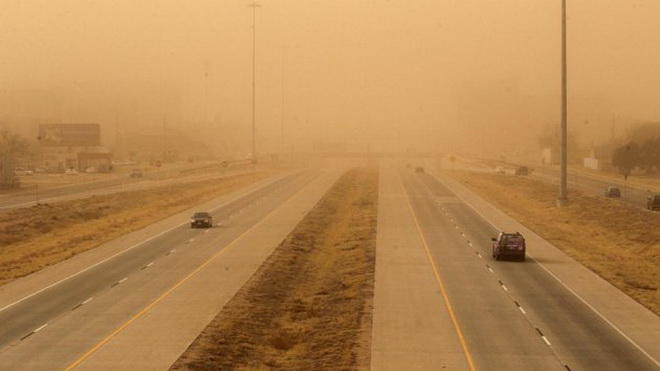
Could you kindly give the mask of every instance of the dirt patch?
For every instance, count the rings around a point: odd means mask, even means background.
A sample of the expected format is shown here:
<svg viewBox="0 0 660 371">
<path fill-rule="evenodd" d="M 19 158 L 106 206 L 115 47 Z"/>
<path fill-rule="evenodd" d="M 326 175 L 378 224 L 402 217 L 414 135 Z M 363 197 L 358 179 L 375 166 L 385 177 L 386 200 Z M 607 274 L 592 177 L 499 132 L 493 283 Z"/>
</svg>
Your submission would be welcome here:
<svg viewBox="0 0 660 371">
<path fill-rule="evenodd" d="M 276 369 L 297 370 L 342 370 L 369 369 L 371 321 L 375 256 L 378 179 L 377 170 L 360 168 L 347 172 L 296 227 L 246 284 L 224 308 L 173 366 L 173 370 L 201 369 L 216 370 Z"/>
<path fill-rule="evenodd" d="M 654 312 L 660 315 L 660 213 L 653 213 L 621 202 L 600 197 L 587 196 L 575 191 L 571 192 L 569 206 L 561 209 L 556 208 L 557 191 L 556 186 L 528 178 L 456 171 L 450 173 L 453 177 L 544 238 Z"/>
<path fill-rule="evenodd" d="M 93 248 L 120 236 L 139 229 L 198 204 L 254 183 L 268 176 L 268 172 L 258 172 L 211 180 L 151 188 L 147 190 L 125 192 L 51 204 L 43 204 L 28 208 L 15 209 L 0 215 L 0 285 L 24 276 Z"/>
</svg>

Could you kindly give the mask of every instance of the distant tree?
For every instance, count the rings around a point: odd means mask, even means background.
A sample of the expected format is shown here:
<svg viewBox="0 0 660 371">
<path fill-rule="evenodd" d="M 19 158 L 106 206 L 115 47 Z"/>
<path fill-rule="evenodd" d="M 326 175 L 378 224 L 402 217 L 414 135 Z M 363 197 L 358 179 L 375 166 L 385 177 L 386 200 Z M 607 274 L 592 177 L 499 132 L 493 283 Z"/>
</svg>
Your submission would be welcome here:
<svg viewBox="0 0 660 371">
<path fill-rule="evenodd" d="M 646 122 L 644 123 L 638 123 L 633 125 L 628 131 L 627 136 L 627 140 L 630 142 L 643 143 L 650 138 L 660 138 L 660 122 Z"/>
<path fill-rule="evenodd" d="M 5 188 L 11 188 L 16 187 L 19 185 L 14 172 L 16 159 L 19 156 L 27 154 L 29 149 L 28 141 L 18 135 L 7 130 L 0 130 L 0 187 Z"/>
<path fill-rule="evenodd" d="M 635 167 L 641 166 L 641 154 L 640 147 L 634 142 L 629 143 L 616 149 L 613 154 L 612 161 L 612 165 L 618 168 L 620 174 L 627 178 Z"/>
<path fill-rule="evenodd" d="M 653 173 L 660 170 L 660 137 L 647 139 L 643 144 L 640 149 L 640 165 L 648 174 Z"/>
</svg>

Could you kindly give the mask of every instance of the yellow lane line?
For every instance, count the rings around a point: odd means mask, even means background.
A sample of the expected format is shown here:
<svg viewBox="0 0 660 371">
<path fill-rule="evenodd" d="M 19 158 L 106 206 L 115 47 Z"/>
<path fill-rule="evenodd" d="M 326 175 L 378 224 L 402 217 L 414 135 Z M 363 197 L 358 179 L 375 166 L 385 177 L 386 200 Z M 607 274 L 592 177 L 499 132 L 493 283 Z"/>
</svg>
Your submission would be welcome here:
<svg viewBox="0 0 660 371">
<path fill-rule="evenodd" d="M 270 212 L 262 219 L 257 223 L 241 234 L 221 250 L 215 254 L 173 286 L 152 302 L 120 326 L 64 369 L 67 371 L 71 370 L 77 367 L 84 361 L 132 323 L 141 317 L 153 308 L 157 304 L 172 293 L 176 289 L 190 279 L 216 259 L 228 250 L 246 235 L 251 232 L 266 221 L 270 216 L 284 207 L 288 201 L 308 187 L 304 186 L 290 196 L 278 207 Z"/>
<path fill-rule="evenodd" d="M 422 242 L 433 271 L 447 309 L 465 356 L 468 366 L 471 371 L 477 371 L 470 352 L 468 348 L 463 334 L 456 318 L 454 311 L 435 263 L 431 253 L 429 247 L 411 203 L 410 196 L 404 186 L 404 191 L 406 194 L 406 200 Z"/>
</svg>

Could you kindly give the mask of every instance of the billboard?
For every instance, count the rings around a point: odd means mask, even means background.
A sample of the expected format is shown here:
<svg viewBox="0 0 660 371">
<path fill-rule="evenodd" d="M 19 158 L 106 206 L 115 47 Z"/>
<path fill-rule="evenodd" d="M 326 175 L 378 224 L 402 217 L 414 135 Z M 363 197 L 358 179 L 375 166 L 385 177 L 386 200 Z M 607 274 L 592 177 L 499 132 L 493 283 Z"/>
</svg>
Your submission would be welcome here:
<svg viewBox="0 0 660 371">
<path fill-rule="evenodd" d="M 39 126 L 39 139 L 41 144 L 45 146 L 100 146 L 100 128 L 99 124 L 43 124 Z"/>
</svg>

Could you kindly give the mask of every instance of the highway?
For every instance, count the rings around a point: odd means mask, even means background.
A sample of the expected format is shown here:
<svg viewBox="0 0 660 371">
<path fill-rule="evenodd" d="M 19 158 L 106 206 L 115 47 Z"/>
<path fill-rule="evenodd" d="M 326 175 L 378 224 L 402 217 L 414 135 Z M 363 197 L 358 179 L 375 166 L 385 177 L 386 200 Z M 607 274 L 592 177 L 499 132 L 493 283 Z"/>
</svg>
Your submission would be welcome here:
<svg viewBox="0 0 660 371">
<path fill-rule="evenodd" d="M 622 178 L 617 180 L 609 180 L 604 176 L 600 177 L 577 171 L 569 168 L 567 180 L 569 188 L 569 198 L 571 189 L 577 189 L 588 195 L 604 197 L 604 193 L 608 186 L 614 186 L 619 188 L 622 193 L 621 201 L 640 207 L 646 208 L 647 197 L 653 193 L 653 190 L 642 187 L 638 185 L 627 184 Z M 473 171 L 483 171 L 494 172 L 493 164 L 498 164 L 505 168 L 507 175 L 512 176 L 517 165 L 495 160 L 485 160 L 473 158 L 464 158 L 457 166 Z M 525 163 L 532 170 L 531 177 L 545 182 L 559 185 L 559 168 Z"/>
<path fill-rule="evenodd" d="M 126 246 L 119 252 L 84 268 L 76 273 L 12 302 L 0 302 L 0 369 L 28 368 L 31 359 L 39 358 L 40 353 L 51 351 L 67 337 L 59 334 L 60 338 L 54 342 L 26 344 L 58 324 L 91 320 L 102 321 L 105 329 L 114 327 L 187 275 L 232 242 L 310 183 L 319 177 L 319 172 L 305 171 L 282 176 L 243 195 L 228 200 L 211 211 L 217 226 L 209 229 L 190 229 L 187 221 L 160 232 L 133 246 Z M 131 309 L 124 309 L 118 316 L 106 303 L 100 313 L 76 319 L 75 315 L 83 309 L 109 298 L 114 303 L 122 303 Z M 61 360 L 49 355 L 48 367 L 62 368 L 85 348 L 81 347 L 68 353 L 60 348 Z M 91 333 L 87 342 L 97 339 L 103 333 Z M 85 327 L 81 323 L 80 328 L 72 329 L 66 332 L 79 333 Z M 82 339 L 75 339 L 76 343 L 85 344 Z M 24 352 L 20 350 L 26 346 L 31 350 Z M 132 288 L 129 292 L 125 286 Z M 102 312 L 110 309 L 110 313 Z"/>
<path fill-rule="evenodd" d="M 635 186 L 619 184 L 622 182 L 609 182 L 605 179 L 599 179 L 588 175 L 580 174 L 575 171 L 570 171 L 568 177 L 568 183 L 569 187 L 573 187 L 578 189 L 586 194 L 596 196 L 603 196 L 605 191 L 608 186 L 615 186 L 620 188 L 622 193 L 621 200 L 639 207 L 646 208 L 647 197 L 651 194 L 650 190 L 645 189 Z M 558 184 L 559 180 L 559 175 L 556 169 L 544 167 L 539 167 L 534 169 L 532 176 L 547 182 Z"/>
<path fill-rule="evenodd" d="M 435 178 L 428 174 L 402 171 L 400 175 L 425 244 L 429 251 L 458 323 L 458 331 L 466 344 L 466 357 L 473 361 L 476 369 L 497 370 L 567 369 L 572 370 L 658 370 L 658 364 L 613 328 L 531 258 L 524 262 L 495 261 L 490 254 L 490 239 L 499 232 Z"/>
<path fill-rule="evenodd" d="M 121 192 L 147 189 L 160 186 L 173 185 L 219 178 L 251 172 L 252 169 L 241 166 L 203 174 L 188 173 L 177 170 L 171 170 L 160 172 L 148 173 L 142 178 L 129 178 L 127 174 L 126 178 L 116 178 L 93 182 L 74 184 L 42 190 L 29 190 L 0 196 L 0 211 L 32 206 L 41 203 L 57 202 L 84 198 L 94 196 Z"/>
<path fill-rule="evenodd" d="M 494 226 L 433 175 L 382 165 L 380 187 L 386 197 L 379 201 L 372 363 L 373 370 L 423 369 L 518 370 L 659 370 L 660 364 L 650 355 L 658 352 L 636 345 L 541 265 L 560 263 L 528 257 L 526 262 L 495 261 L 490 255 L 490 238 L 499 233 Z M 0 288 L 0 369 L 166 369 L 252 274 L 275 247 L 341 174 L 306 170 L 276 176 L 207 204 L 218 226 L 208 229 L 190 229 L 185 216 L 151 228 L 134 243 L 121 242 L 104 256 L 77 261 L 76 257 Z M 60 274 L 56 268 L 73 264 L 76 268 Z M 658 345 L 660 337 L 650 333 L 651 342 Z M 653 317 L 649 329 L 657 329 L 657 317 Z M 104 247 L 100 247 L 82 255 L 93 256 Z M 43 282 L 50 275 L 56 278 Z"/>
</svg>

